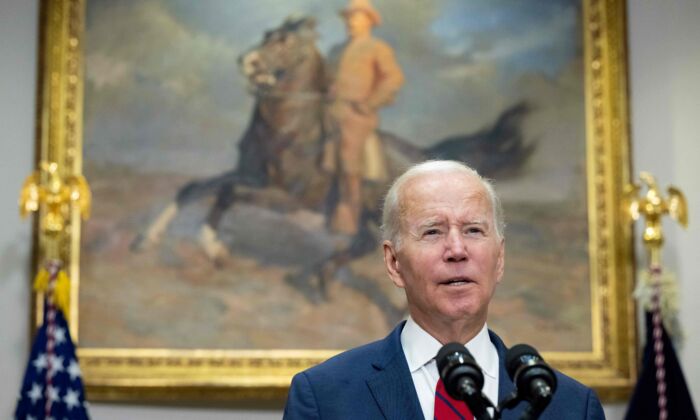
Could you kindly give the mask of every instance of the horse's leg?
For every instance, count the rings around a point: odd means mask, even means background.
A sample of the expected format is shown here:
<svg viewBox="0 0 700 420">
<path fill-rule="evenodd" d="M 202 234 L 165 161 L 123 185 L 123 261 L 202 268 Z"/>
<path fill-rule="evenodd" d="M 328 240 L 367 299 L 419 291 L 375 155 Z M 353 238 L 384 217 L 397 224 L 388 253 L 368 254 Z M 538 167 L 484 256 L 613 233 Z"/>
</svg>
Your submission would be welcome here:
<svg viewBox="0 0 700 420">
<path fill-rule="evenodd" d="M 149 225 L 143 233 L 139 233 L 130 246 L 131 251 L 140 251 L 146 249 L 159 243 L 165 231 L 177 215 L 178 211 L 185 206 L 217 190 L 223 184 L 229 183 L 238 176 L 234 170 L 215 177 L 204 180 L 190 182 L 178 190 L 175 200 L 167 205 Z"/>
<path fill-rule="evenodd" d="M 163 210 L 149 226 L 145 232 L 138 235 L 131 245 L 131 249 L 135 251 L 139 251 L 156 244 L 160 242 L 163 234 L 169 225 L 176 216 L 178 212 L 178 206 L 176 202 L 172 202 Z"/>
<path fill-rule="evenodd" d="M 327 259 L 321 262 L 318 269 L 317 274 L 319 278 L 319 289 L 321 290 L 322 296 L 326 297 L 327 286 L 335 277 L 339 270 L 352 261 L 368 254 L 376 249 L 378 242 L 377 240 L 378 236 L 375 232 L 371 232 L 368 224 L 366 220 L 361 220 L 359 231 L 351 240 L 347 246 L 339 248 Z"/>
<path fill-rule="evenodd" d="M 217 230 L 224 212 L 234 203 L 234 184 L 231 182 L 223 185 L 219 188 L 215 204 L 212 206 L 206 219 L 200 230 L 199 241 L 207 255 L 212 261 L 219 263 L 225 258 L 230 255 L 226 246 L 218 237 Z"/>
<path fill-rule="evenodd" d="M 304 266 L 299 272 L 288 275 L 284 280 L 304 294 L 306 298 L 315 303 L 328 299 L 327 286 L 334 278 L 338 270 L 353 260 L 363 256 L 374 250 L 377 245 L 377 235 L 369 230 L 366 219 L 363 218 L 359 232 L 351 237 L 343 235 L 337 237 L 334 246 L 335 250 L 332 254 L 320 261 Z"/>
<path fill-rule="evenodd" d="M 215 202 L 208 214 L 200 230 L 199 241 L 209 258 L 218 263 L 229 255 L 228 248 L 218 237 L 218 227 L 225 212 L 237 201 L 245 200 L 245 202 L 266 208 L 271 208 L 284 213 L 290 213 L 304 208 L 300 200 L 273 186 L 265 186 L 258 181 L 240 177 L 222 185 L 218 191 Z"/>
<path fill-rule="evenodd" d="M 367 213 L 362 216 L 360 231 L 348 248 L 335 253 L 319 267 L 318 275 L 319 279 L 319 287 L 324 295 L 328 284 L 332 281 L 337 281 L 365 296 L 382 311 L 389 326 L 393 326 L 405 316 L 405 307 L 400 304 L 396 304 L 382 287 L 378 285 L 376 280 L 356 273 L 348 269 L 347 264 L 368 254 L 376 251 L 380 238 L 378 214 L 371 214 Z"/>
</svg>

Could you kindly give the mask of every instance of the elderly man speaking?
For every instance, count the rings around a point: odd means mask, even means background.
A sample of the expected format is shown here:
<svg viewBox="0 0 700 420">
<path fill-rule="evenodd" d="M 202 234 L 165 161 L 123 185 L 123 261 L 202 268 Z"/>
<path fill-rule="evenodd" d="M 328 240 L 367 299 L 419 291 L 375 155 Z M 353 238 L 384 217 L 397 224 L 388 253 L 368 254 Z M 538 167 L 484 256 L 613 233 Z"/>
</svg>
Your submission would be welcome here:
<svg viewBox="0 0 700 420">
<path fill-rule="evenodd" d="M 444 343 L 453 342 L 463 343 L 481 368 L 484 378 L 483 393 L 495 404 L 514 391 L 515 386 L 506 372 L 505 363 L 506 347 L 500 338 L 487 328 L 488 307 L 504 271 L 504 224 L 501 206 L 491 184 L 466 165 L 452 161 L 429 161 L 412 167 L 397 179 L 388 191 L 383 209 L 384 259 L 388 274 L 394 284 L 405 290 L 410 316 L 382 340 L 345 352 L 295 376 L 291 384 L 284 419 L 473 419 L 465 402 L 452 399 L 445 390 L 434 358 Z M 552 420 L 605 419 L 601 405 L 593 390 L 556 371 L 558 389 L 540 418 Z M 504 412 L 502 419 L 518 419 L 527 404 L 521 404 L 513 410 Z"/>
</svg>

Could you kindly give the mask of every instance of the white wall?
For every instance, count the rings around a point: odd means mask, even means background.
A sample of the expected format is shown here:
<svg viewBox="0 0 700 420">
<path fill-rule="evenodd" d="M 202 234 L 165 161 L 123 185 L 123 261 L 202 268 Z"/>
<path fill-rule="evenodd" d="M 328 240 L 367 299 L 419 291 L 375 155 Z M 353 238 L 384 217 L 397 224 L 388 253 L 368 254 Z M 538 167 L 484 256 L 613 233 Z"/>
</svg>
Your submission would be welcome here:
<svg viewBox="0 0 700 420">
<path fill-rule="evenodd" d="M 687 341 L 680 355 L 696 408 L 700 405 L 700 364 L 693 360 L 700 351 L 700 310 L 695 302 L 700 295 L 700 264 L 696 255 L 700 245 L 700 91 L 700 24 L 700 3 L 695 0 L 676 0 L 672 2 L 634 1 L 629 2 L 631 116 L 634 171 L 648 170 L 657 175 L 661 184 L 675 183 L 687 193 L 690 206 L 690 229 L 684 233 L 670 223 L 665 262 L 676 271 L 680 280 L 682 307 L 681 320 L 686 329 Z M 0 418 L 11 418 L 28 351 L 29 257 L 30 223 L 20 220 L 17 211 L 16 198 L 23 179 L 32 170 L 38 10 L 37 0 L 0 0 L 0 157 L 0 220 L 4 220 L 0 235 L 0 369 L 3 379 L 0 383 Z M 93 404 L 91 413 L 95 419 L 272 419 L 282 417 L 279 410 L 204 409 Z M 622 419 L 625 405 L 607 405 L 606 410 L 609 420 Z"/>
<path fill-rule="evenodd" d="M 21 383 L 24 366 L 28 352 L 29 330 L 27 312 L 29 301 L 28 273 L 30 248 L 30 223 L 20 221 L 17 204 L 18 193 L 24 179 L 32 168 L 34 146 L 33 141 L 37 24 L 38 13 L 36 1 L 16 1 L 10 4 L 4 0 L 0 2 L 0 214 L 1 225 L 0 236 L 0 370 L 2 377 L 0 384 L 0 418 L 10 418 Z"/>
</svg>

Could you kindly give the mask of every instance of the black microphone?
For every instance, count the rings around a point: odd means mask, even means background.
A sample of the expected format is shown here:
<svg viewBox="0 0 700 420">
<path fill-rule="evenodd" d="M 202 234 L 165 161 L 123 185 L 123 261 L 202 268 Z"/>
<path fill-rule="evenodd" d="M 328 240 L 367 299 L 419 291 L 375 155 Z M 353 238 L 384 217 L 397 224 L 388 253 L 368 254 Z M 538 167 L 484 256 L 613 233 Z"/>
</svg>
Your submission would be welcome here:
<svg viewBox="0 0 700 420">
<path fill-rule="evenodd" d="M 530 407 L 524 414 L 522 419 L 537 418 L 550 402 L 557 387 L 557 380 L 553 369 L 547 365 L 538 352 L 531 346 L 524 344 L 518 344 L 509 349 L 506 354 L 506 367 L 508 374 L 516 386 L 518 399 L 530 402 Z"/>
<path fill-rule="evenodd" d="M 464 401 L 467 405 L 474 416 L 478 420 L 491 418 L 485 409 L 489 406 L 494 406 L 483 395 L 481 391 L 484 384 L 484 377 L 481 369 L 465 346 L 454 342 L 445 345 L 441 348 L 436 357 L 438 371 L 448 393 L 452 398 Z"/>
</svg>

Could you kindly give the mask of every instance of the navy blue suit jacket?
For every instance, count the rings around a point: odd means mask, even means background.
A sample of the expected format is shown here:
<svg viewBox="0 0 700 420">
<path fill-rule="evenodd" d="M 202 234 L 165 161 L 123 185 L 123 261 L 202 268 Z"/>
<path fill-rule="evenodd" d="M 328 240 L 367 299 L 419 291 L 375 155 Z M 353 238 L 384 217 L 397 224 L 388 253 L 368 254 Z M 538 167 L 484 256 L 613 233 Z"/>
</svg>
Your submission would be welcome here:
<svg viewBox="0 0 700 420">
<path fill-rule="evenodd" d="M 423 415 L 399 337 L 405 323 L 401 323 L 384 339 L 347 351 L 296 375 L 291 384 L 283 418 L 288 420 L 335 419 L 423 419 Z M 605 418 L 600 402 L 593 391 L 569 377 L 557 372 L 558 386 L 553 399 L 539 419 L 546 420 L 601 420 Z M 489 331 L 490 337 L 499 354 L 499 402 L 514 390 L 514 385 L 508 376 L 504 364 L 506 348 L 500 337 Z M 526 405 L 522 403 L 513 410 L 505 410 L 502 420 L 518 420 Z"/>
</svg>

